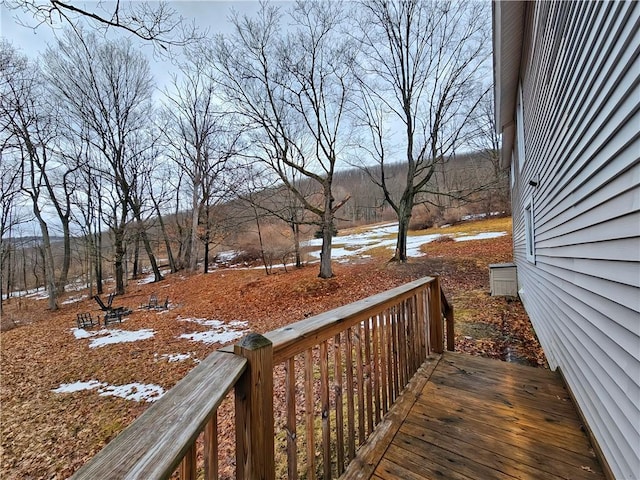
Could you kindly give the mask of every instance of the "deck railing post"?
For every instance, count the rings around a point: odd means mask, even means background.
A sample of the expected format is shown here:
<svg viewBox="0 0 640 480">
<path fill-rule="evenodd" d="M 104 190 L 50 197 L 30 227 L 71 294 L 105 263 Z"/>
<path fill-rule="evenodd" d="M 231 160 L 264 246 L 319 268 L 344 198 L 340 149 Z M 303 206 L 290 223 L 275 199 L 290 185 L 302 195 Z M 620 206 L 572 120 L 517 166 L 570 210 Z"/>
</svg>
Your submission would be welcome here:
<svg viewBox="0 0 640 480">
<path fill-rule="evenodd" d="M 248 360 L 248 368 L 238 382 L 235 389 L 236 407 L 236 479 L 275 480 L 274 449 L 273 381 L 273 347 L 272 342 L 262 335 L 251 333 L 234 346 L 234 353 L 244 357 Z"/>
<path fill-rule="evenodd" d="M 445 313 L 446 322 L 447 342 L 447 351 L 455 351 L 454 323 L 454 316 L 453 307 L 449 306 Z"/>
<path fill-rule="evenodd" d="M 443 353 L 444 349 L 444 332 L 442 316 L 441 294 L 439 282 L 439 279 L 436 275 L 430 284 L 429 319 L 429 324 L 431 345 L 431 349 L 436 353 Z"/>
</svg>

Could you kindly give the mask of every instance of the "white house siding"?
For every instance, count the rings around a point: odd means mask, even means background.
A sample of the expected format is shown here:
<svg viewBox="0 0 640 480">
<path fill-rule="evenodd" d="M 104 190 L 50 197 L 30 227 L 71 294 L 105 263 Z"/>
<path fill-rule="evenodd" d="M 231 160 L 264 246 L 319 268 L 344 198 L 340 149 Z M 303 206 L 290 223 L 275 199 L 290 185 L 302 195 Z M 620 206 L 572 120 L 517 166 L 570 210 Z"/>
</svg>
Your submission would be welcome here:
<svg viewBox="0 0 640 480">
<path fill-rule="evenodd" d="M 640 2 L 613 3 L 577 2 L 547 2 L 527 5 L 521 25 L 524 35 L 519 69 L 524 111 L 524 165 L 519 170 L 517 136 L 513 145 L 512 169 L 515 176 L 513 191 L 514 258 L 517 265 L 520 295 L 552 368 L 560 367 L 616 479 L 640 479 L 640 59 Z M 523 211 L 529 201 L 533 203 L 535 263 L 527 259 Z M 501 123 L 505 130 L 518 117 L 515 112 L 506 118 L 503 111 Z M 530 180 L 539 180 L 536 187 L 529 185 Z"/>
</svg>

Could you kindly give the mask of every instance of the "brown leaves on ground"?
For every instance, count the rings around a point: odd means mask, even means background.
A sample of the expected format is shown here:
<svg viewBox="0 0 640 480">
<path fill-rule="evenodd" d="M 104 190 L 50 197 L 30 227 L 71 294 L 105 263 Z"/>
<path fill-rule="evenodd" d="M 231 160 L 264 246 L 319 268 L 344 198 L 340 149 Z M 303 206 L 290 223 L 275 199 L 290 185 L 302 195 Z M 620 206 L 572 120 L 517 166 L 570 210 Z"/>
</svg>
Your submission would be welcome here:
<svg viewBox="0 0 640 480">
<path fill-rule="evenodd" d="M 90 339 L 75 339 L 73 332 L 77 312 L 88 312 L 103 318 L 96 303 L 90 299 L 62 306 L 59 312 L 47 312 L 45 301 L 13 299 L 5 304 L 5 312 L 25 325 L 2 333 L 1 344 L 2 461 L 0 475 L 3 479 L 66 478 L 76 470 L 138 416 L 150 404 L 108 396 L 99 396 L 97 389 L 70 393 L 53 393 L 61 384 L 92 380 L 111 385 L 123 385 L 135 382 L 160 385 L 167 391 L 202 359 L 222 345 L 211 345 L 180 338 L 181 334 L 208 330 L 207 326 L 184 320 L 191 318 L 248 322 L 247 330 L 265 332 L 428 275 L 440 275 L 443 287 L 456 312 L 456 350 L 496 358 L 508 358 L 543 366 L 544 358 L 520 301 L 488 296 L 488 264 L 509 261 L 511 257 L 511 235 L 495 239 L 461 242 L 441 242 L 428 244 L 422 249 L 427 255 L 404 265 L 388 263 L 382 258 L 350 264 L 334 264 L 335 277 L 327 280 L 317 278 L 317 265 L 266 276 L 263 270 L 221 270 L 209 274 L 173 275 L 156 284 L 138 285 L 132 280 L 126 295 L 115 297 L 114 306 L 127 306 L 135 311 L 121 324 L 110 325 L 110 329 L 134 330 L 151 329 L 156 333 L 149 339 L 89 348 Z M 151 311 L 139 308 L 154 292 L 162 302 L 168 296 L 170 303 L 169 311 Z M 190 354 L 185 361 L 169 361 L 167 355 Z"/>
</svg>

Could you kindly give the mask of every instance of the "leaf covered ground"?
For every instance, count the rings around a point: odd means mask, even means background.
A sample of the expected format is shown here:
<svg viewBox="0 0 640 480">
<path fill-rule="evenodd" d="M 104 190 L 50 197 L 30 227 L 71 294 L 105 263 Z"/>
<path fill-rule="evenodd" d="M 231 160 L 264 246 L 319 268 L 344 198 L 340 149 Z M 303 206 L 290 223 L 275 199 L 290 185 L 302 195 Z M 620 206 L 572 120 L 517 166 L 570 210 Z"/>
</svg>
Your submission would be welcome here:
<svg viewBox="0 0 640 480">
<path fill-rule="evenodd" d="M 508 234 L 498 238 L 463 242 L 443 241 L 429 243 L 422 247 L 425 256 L 412 259 L 407 265 L 388 263 L 389 251 L 381 251 L 366 260 L 334 265 L 335 277 L 328 280 L 317 279 L 318 265 L 312 265 L 267 276 L 262 269 L 244 270 L 226 269 L 207 274 L 173 275 L 156 284 L 141 284 L 131 281 L 126 295 L 115 298 L 114 306 L 126 306 L 135 310 L 123 323 L 110 326 L 110 330 L 153 331 L 152 337 L 136 341 L 90 346 L 99 335 L 89 338 L 77 338 L 75 315 L 81 312 L 101 313 L 92 299 L 62 305 L 59 312 L 49 313 L 43 300 L 13 299 L 5 303 L 5 316 L 19 327 L 1 333 L 1 364 L 0 390 L 2 435 L 0 479 L 66 479 L 146 409 L 151 404 L 108 395 L 108 389 L 95 388 L 68 393 L 54 393 L 61 385 L 92 381 L 111 386 L 128 385 L 133 396 L 141 385 L 156 385 L 167 391 L 203 358 L 219 347 L 222 343 L 204 343 L 180 336 L 211 331 L 213 321 L 236 325 L 236 329 L 262 333 L 427 275 L 440 275 L 443 288 L 454 307 L 456 323 L 456 350 L 497 359 L 510 359 L 537 366 L 545 366 L 544 356 L 520 301 L 489 296 L 489 264 L 510 261 L 512 248 L 510 219 L 495 219 L 471 223 L 438 233 L 455 233 L 455 228 L 464 228 L 466 233 L 507 230 Z M 154 292 L 160 299 L 169 298 L 170 308 L 165 311 L 151 311 L 139 308 Z"/>
</svg>

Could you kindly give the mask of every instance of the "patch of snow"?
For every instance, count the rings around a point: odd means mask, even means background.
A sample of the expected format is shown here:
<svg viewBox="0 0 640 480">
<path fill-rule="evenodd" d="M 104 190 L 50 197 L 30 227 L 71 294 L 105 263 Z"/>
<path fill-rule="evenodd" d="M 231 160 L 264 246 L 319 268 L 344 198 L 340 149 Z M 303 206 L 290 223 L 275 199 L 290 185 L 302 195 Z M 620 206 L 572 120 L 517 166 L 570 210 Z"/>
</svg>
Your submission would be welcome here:
<svg viewBox="0 0 640 480">
<path fill-rule="evenodd" d="M 465 215 L 461 217 L 461 220 L 465 221 L 474 220 L 485 218 L 486 218 L 487 215 L 483 213 L 479 214 L 473 214 Z"/>
<path fill-rule="evenodd" d="M 71 329 L 76 339 L 80 339 L 89 338 L 95 335 L 96 335 L 97 332 L 89 332 L 86 330 L 79 328 L 73 328 Z"/>
<path fill-rule="evenodd" d="M 347 261 L 347 259 L 355 257 L 364 258 L 370 257 L 366 253 L 373 248 L 383 248 L 394 249 L 397 241 L 395 237 L 398 232 L 398 223 L 390 223 L 376 227 L 369 231 L 350 235 L 340 236 L 334 237 L 332 245 L 332 259 L 339 261 Z M 407 256 L 412 257 L 417 257 L 425 255 L 420 250 L 421 246 L 438 238 L 443 235 L 437 234 L 430 234 L 426 235 L 411 235 L 407 237 Z M 312 246 L 320 246 L 322 242 L 321 239 L 314 239 L 305 243 L 305 245 Z M 309 252 L 310 256 L 320 259 L 320 250 Z M 387 238 L 392 235 L 395 238 Z"/>
<path fill-rule="evenodd" d="M 62 384 L 57 388 L 52 390 L 52 392 L 57 393 L 71 393 L 85 390 L 89 390 L 100 387 L 104 385 L 96 380 L 91 380 L 87 382 L 81 382 L 81 381 L 73 383 Z"/>
<path fill-rule="evenodd" d="M 119 386 L 111 385 L 95 380 L 91 380 L 87 382 L 78 382 L 66 384 L 61 384 L 57 389 L 53 389 L 52 392 L 57 393 L 71 393 L 86 390 L 91 390 L 97 388 L 100 396 L 116 396 L 128 400 L 152 402 L 162 397 L 165 393 L 164 389 L 160 386 L 152 384 L 144 384 L 136 382 Z"/>
<path fill-rule="evenodd" d="M 231 261 L 240 254 L 240 252 L 235 250 L 231 250 L 227 251 L 219 252 L 216 256 L 218 261 L 221 262 L 229 262 Z"/>
<path fill-rule="evenodd" d="M 227 343 L 242 337 L 245 332 L 241 331 L 206 331 L 202 332 L 198 332 L 186 334 L 181 334 L 179 338 L 183 338 L 204 343 L 208 345 L 218 343 L 222 344 Z"/>
<path fill-rule="evenodd" d="M 186 353 L 184 354 L 165 354 L 161 355 L 161 358 L 166 358 L 168 362 L 177 362 L 184 361 L 192 357 L 190 353 Z"/>
<path fill-rule="evenodd" d="M 134 331 L 130 331 L 115 329 L 104 329 L 94 332 L 89 332 L 83 329 L 73 328 L 72 331 L 76 339 L 82 339 L 94 337 L 99 337 L 92 339 L 88 347 L 93 348 L 101 347 L 107 345 L 120 343 L 131 342 L 152 338 L 155 334 L 155 331 L 151 329 L 145 329 Z"/>
<path fill-rule="evenodd" d="M 478 240 L 498 238 L 507 235 L 507 231 L 503 232 L 484 232 L 476 235 L 472 235 L 457 237 L 453 239 L 458 242 L 461 241 L 465 241 Z"/>
<path fill-rule="evenodd" d="M 117 386 L 110 385 L 106 385 L 98 391 L 100 396 L 116 396 L 128 400 L 133 400 L 139 402 L 143 401 L 148 402 L 154 402 L 163 396 L 165 392 L 161 386 L 152 384 L 144 384 L 135 382 L 129 384 Z"/>
<path fill-rule="evenodd" d="M 147 276 L 141 279 L 137 282 L 138 285 L 142 285 L 154 282 L 156 276 L 152 273 Z M 163 270 L 159 272 L 163 275 L 163 276 L 171 272 L 169 271 L 171 270 Z"/>
<path fill-rule="evenodd" d="M 155 335 L 155 331 L 151 329 L 144 329 L 136 331 L 129 331 L 113 329 L 114 330 L 107 330 L 107 335 L 92 340 L 89 345 L 90 349 L 112 344 L 131 342 L 149 339 Z"/>
<path fill-rule="evenodd" d="M 227 323 L 220 320 L 213 320 L 201 318 L 177 318 L 181 321 L 190 321 L 205 326 L 210 327 L 210 330 L 202 332 L 197 332 L 182 334 L 179 337 L 195 341 L 202 342 L 209 345 L 216 343 L 227 343 L 242 337 L 247 331 L 248 322 L 244 321 L 234 321 Z"/>
<path fill-rule="evenodd" d="M 221 328 L 225 326 L 225 322 L 218 320 L 211 320 L 203 318 L 178 318 L 179 321 L 187 321 L 199 324 L 205 326 L 210 326 L 216 328 Z"/>
<path fill-rule="evenodd" d="M 60 303 L 65 304 L 70 304 L 79 302 L 89 297 L 86 295 L 79 295 L 81 296 L 72 297 Z"/>
<path fill-rule="evenodd" d="M 36 300 L 44 300 L 48 299 L 48 292 L 44 289 L 37 289 L 35 292 L 24 295 L 25 297 L 32 298 Z"/>
</svg>

